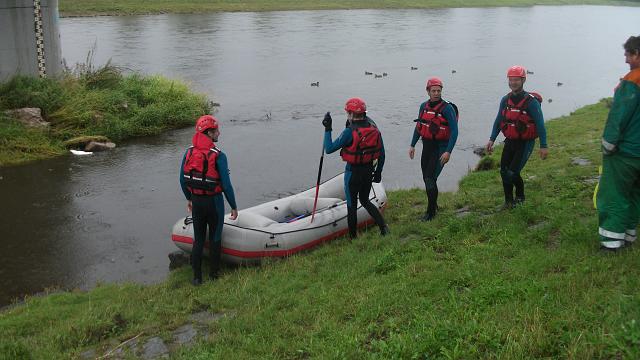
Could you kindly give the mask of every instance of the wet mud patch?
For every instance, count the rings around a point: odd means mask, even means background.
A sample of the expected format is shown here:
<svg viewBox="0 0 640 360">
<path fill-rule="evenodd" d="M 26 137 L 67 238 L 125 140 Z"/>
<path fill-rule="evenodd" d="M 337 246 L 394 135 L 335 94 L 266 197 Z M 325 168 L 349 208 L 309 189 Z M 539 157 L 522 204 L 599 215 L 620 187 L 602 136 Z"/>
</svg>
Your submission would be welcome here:
<svg viewBox="0 0 640 360">
<path fill-rule="evenodd" d="M 560 235 L 560 231 L 558 229 L 554 229 L 549 235 L 547 239 L 546 246 L 547 250 L 555 250 L 559 248 L 560 244 L 560 238 L 559 240 Z"/>
</svg>

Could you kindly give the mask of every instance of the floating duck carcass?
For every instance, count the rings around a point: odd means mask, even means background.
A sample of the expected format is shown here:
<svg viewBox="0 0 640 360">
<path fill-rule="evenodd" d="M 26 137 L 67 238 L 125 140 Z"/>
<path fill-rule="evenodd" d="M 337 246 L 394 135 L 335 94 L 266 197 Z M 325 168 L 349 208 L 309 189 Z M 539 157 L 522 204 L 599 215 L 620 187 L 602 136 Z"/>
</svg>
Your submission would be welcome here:
<svg viewBox="0 0 640 360">
<path fill-rule="evenodd" d="M 340 174 L 320 184 L 316 212 L 311 223 L 315 192 L 315 187 L 294 195 L 265 203 L 239 211 L 237 219 L 232 221 L 227 213 L 225 217 L 222 235 L 223 260 L 230 263 L 255 263 L 266 257 L 285 257 L 313 247 L 348 233 L 346 197 L 344 191 L 344 174 Z M 186 252 L 191 253 L 193 241 L 193 224 L 190 216 L 178 220 L 172 231 L 172 240 L 177 247 Z M 383 212 L 388 202 L 383 183 L 373 183 L 369 196 L 372 203 Z M 364 227 L 375 222 L 358 201 L 358 227 Z"/>
</svg>

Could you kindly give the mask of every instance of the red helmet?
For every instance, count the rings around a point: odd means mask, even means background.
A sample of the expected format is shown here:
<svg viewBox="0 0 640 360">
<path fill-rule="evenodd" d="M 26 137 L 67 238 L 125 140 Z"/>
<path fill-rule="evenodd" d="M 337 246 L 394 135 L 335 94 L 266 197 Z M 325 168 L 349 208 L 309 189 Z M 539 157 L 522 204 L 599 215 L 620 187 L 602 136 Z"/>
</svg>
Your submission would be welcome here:
<svg viewBox="0 0 640 360">
<path fill-rule="evenodd" d="M 216 129 L 218 128 L 218 124 L 216 119 L 211 115 L 203 115 L 197 120 L 196 125 L 196 131 L 199 132 L 204 132 L 208 130 L 209 129 Z"/>
<path fill-rule="evenodd" d="M 426 88 L 428 91 L 430 87 L 433 86 L 440 86 L 441 88 L 443 87 L 443 83 L 441 79 L 437 77 L 433 77 L 427 80 Z"/>
<path fill-rule="evenodd" d="M 361 98 L 356 97 L 348 99 L 345 105 L 345 111 L 347 112 L 351 112 L 355 114 L 362 114 L 366 112 L 366 106 L 365 102 Z"/>
<path fill-rule="evenodd" d="M 507 77 L 518 77 L 527 79 L 526 78 L 526 70 L 523 66 L 517 65 L 513 65 L 515 66 L 510 67 L 507 72 Z"/>
</svg>

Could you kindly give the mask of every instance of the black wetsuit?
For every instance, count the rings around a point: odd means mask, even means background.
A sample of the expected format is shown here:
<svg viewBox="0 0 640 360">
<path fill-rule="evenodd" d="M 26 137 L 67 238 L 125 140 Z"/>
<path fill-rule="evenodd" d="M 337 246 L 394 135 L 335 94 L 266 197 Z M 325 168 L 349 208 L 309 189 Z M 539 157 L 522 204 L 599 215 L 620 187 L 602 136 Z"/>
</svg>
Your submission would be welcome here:
<svg viewBox="0 0 640 360">
<path fill-rule="evenodd" d="M 202 280 L 201 262 L 205 237 L 209 245 L 209 256 L 211 264 L 210 274 L 215 277 L 220 269 L 221 253 L 221 241 L 214 241 L 217 225 L 218 227 L 218 215 L 213 196 L 207 195 L 199 195 L 191 194 L 194 235 L 194 242 L 191 256 L 192 267 L 195 279 Z M 207 236 L 207 227 L 209 228 L 208 237 Z"/>
<path fill-rule="evenodd" d="M 443 153 L 447 152 L 451 153 L 456 143 L 458 134 L 457 117 L 453 106 L 447 105 L 443 110 L 443 116 L 448 120 L 451 131 L 450 139 L 444 140 L 422 139 L 423 144 L 421 158 L 421 169 L 428 200 L 428 207 L 424 218 L 430 218 L 436 215 L 437 208 L 437 200 L 439 192 L 437 185 L 437 179 L 443 168 L 440 159 Z M 410 146 L 414 148 L 421 136 L 415 127 Z M 427 102 L 421 104 L 419 111 L 419 116 L 424 112 Z M 429 107 L 434 108 L 443 100 L 433 102 L 429 101 Z"/>
<path fill-rule="evenodd" d="M 372 217 L 380 229 L 383 235 L 387 233 L 388 229 L 380 212 L 371 202 L 369 198 L 369 193 L 372 187 L 372 176 L 376 173 L 380 176 L 384 165 L 385 159 L 384 144 L 382 143 L 381 153 L 376 166 L 371 163 L 359 165 L 355 165 L 347 163 L 345 167 L 344 184 L 348 214 L 348 224 L 350 237 L 354 239 L 357 235 L 357 206 L 359 198 L 362 205 Z M 329 154 L 351 145 L 353 140 L 353 128 L 360 127 L 367 127 L 375 124 L 370 118 L 366 117 L 364 121 L 358 121 L 345 128 L 336 140 L 332 142 L 331 135 L 331 131 L 325 131 L 324 144 L 325 152 Z"/>
<path fill-rule="evenodd" d="M 186 184 L 183 171 L 189 149 L 184 154 L 180 168 L 180 185 L 186 199 L 192 201 L 192 213 L 194 232 L 191 261 L 195 279 L 202 281 L 201 263 L 205 240 L 209 242 L 210 275 L 211 279 L 217 277 L 221 267 L 222 251 L 221 233 L 224 222 L 224 205 L 221 192 L 215 195 L 200 195 L 192 194 Z M 218 151 L 215 166 L 220 177 L 222 193 L 224 194 L 232 209 L 237 209 L 234 192 L 230 179 L 226 155 L 216 147 Z M 216 146 L 206 135 L 197 134 L 192 140 L 194 146 L 206 149 Z M 205 239 L 208 226 L 209 232 L 208 239 Z"/>
<path fill-rule="evenodd" d="M 428 199 L 428 203 L 427 214 L 434 216 L 437 210 L 437 200 L 439 192 L 437 185 L 437 179 L 442 169 L 442 166 L 440 161 L 440 157 L 444 151 L 441 151 L 440 141 L 430 140 L 423 140 L 423 143 L 421 159 L 421 168 Z"/>
<path fill-rule="evenodd" d="M 370 201 L 369 196 L 372 186 L 372 175 L 375 169 L 373 163 L 359 165 L 351 165 L 351 173 L 348 182 L 348 189 L 350 200 L 348 204 L 348 225 L 350 237 L 354 239 L 357 235 L 357 208 L 358 198 L 362 205 L 372 217 L 383 233 L 386 226 L 383 217 L 375 205 Z"/>
<path fill-rule="evenodd" d="M 535 143 L 535 139 L 528 140 L 514 139 L 505 139 L 504 147 L 501 158 L 500 169 L 505 199 L 505 203 L 509 205 L 514 203 L 513 190 L 515 186 L 515 202 L 521 202 L 525 200 L 524 182 L 521 176 L 521 172 L 529 158 L 533 150 Z M 540 139 L 540 148 L 547 148 L 544 121 L 539 101 L 534 100 L 530 100 L 527 106 L 527 112 L 535 122 L 537 133 Z M 494 123 L 490 140 L 494 142 L 501 129 L 500 126 L 501 122 L 504 118 L 503 111 L 506 107 L 507 101 L 510 97 L 513 103 L 516 104 L 523 100 L 524 96 L 530 96 L 524 90 L 517 94 L 509 93 L 502 98 L 497 116 Z"/>
</svg>

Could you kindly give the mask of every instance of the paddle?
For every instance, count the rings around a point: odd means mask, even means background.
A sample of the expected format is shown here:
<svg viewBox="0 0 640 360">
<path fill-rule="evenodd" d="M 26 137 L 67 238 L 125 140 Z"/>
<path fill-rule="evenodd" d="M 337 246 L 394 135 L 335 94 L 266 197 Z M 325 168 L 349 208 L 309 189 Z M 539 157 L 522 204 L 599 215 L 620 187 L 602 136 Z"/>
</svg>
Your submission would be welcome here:
<svg viewBox="0 0 640 360">
<path fill-rule="evenodd" d="M 321 179 L 321 175 L 324 156 L 325 149 L 324 146 L 324 137 L 323 135 L 322 148 L 322 152 L 319 164 L 319 168 L 318 172 L 316 188 L 314 202 L 310 223 L 313 223 L 314 218 L 316 209 L 319 191 L 319 186 Z"/>
<path fill-rule="evenodd" d="M 317 203 L 319 191 L 319 186 L 321 179 L 321 175 L 324 156 L 324 140 L 323 138 L 322 154 L 320 158 L 318 174 L 317 179 L 315 195 L 313 208 L 312 212 L 311 221 L 309 222 L 313 223 L 314 218 L 316 210 Z"/>
</svg>

